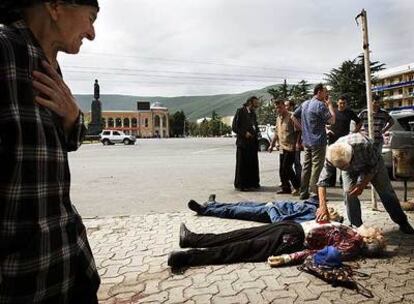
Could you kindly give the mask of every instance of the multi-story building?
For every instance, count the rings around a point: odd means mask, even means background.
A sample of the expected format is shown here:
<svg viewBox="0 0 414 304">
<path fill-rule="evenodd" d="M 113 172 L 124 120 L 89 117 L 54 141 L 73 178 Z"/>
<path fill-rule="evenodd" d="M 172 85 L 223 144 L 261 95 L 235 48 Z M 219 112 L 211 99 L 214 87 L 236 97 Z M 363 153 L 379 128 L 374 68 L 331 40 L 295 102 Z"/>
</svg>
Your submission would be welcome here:
<svg viewBox="0 0 414 304">
<path fill-rule="evenodd" d="M 414 63 L 391 68 L 380 71 L 375 74 L 375 82 L 372 91 L 382 96 L 384 104 L 384 108 L 389 109 L 404 106 L 414 106 Z"/>
<path fill-rule="evenodd" d="M 102 111 L 102 129 L 119 130 L 127 134 L 131 134 L 141 138 L 146 138 L 159 137 L 164 138 L 169 137 L 169 115 L 168 108 L 164 107 L 159 103 L 150 104 L 145 102 L 138 102 L 137 110 L 129 111 L 122 110 L 116 111 L 115 110 L 109 111 Z M 90 121 L 90 113 L 86 113 L 85 121 Z"/>
</svg>

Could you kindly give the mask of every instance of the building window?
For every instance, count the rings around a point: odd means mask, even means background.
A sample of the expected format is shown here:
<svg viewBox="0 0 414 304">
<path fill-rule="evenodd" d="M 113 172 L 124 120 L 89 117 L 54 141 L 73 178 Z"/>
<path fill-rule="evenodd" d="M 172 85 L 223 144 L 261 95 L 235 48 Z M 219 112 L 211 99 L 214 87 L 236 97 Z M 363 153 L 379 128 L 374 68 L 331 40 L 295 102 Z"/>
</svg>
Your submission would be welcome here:
<svg viewBox="0 0 414 304">
<path fill-rule="evenodd" d="M 111 118 L 108 118 L 108 127 L 110 128 L 114 127 L 114 122 L 113 118 L 109 117 Z"/>
<path fill-rule="evenodd" d="M 132 118 L 131 123 L 132 127 L 135 128 L 137 127 L 137 119 L 136 118 Z"/>
<path fill-rule="evenodd" d="M 148 118 L 145 118 L 145 126 L 147 129 L 148 125 Z"/>
<path fill-rule="evenodd" d="M 116 118 L 115 123 L 116 127 L 122 127 L 122 122 L 121 118 Z"/>
<path fill-rule="evenodd" d="M 399 95 L 402 95 L 403 94 L 403 90 L 401 89 L 399 89 L 398 92 Z"/>
<path fill-rule="evenodd" d="M 160 127 L 160 118 L 157 114 L 155 117 L 154 126 L 156 127 Z"/>
<path fill-rule="evenodd" d="M 106 128 L 106 119 L 104 118 L 102 118 L 101 122 L 101 126 L 102 128 Z"/>
<path fill-rule="evenodd" d="M 130 122 L 129 118 L 124 118 L 124 127 L 128 127 L 129 129 L 130 123 Z"/>
<path fill-rule="evenodd" d="M 167 117 L 165 116 L 163 116 L 162 121 L 162 127 L 166 128 L 167 126 Z"/>
</svg>

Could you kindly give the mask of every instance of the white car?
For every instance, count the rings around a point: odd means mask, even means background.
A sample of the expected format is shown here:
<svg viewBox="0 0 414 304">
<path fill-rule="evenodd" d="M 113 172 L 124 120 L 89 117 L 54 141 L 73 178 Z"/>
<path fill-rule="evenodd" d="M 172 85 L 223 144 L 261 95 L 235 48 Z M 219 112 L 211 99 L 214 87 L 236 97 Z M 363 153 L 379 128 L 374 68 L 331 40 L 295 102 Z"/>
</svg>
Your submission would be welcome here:
<svg viewBox="0 0 414 304">
<path fill-rule="evenodd" d="M 136 139 L 136 137 L 132 135 L 127 135 L 121 131 L 115 130 L 103 130 L 100 134 L 100 141 L 101 141 L 103 145 L 112 145 L 118 143 L 122 143 L 126 145 L 130 145 L 135 143 Z"/>
<path fill-rule="evenodd" d="M 384 139 L 384 142 L 382 150 L 382 156 L 384 160 L 385 165 L 390 172 L 392 172 L 392 149 L 405 148 L 410 148 L 414 149 L 414 108 L 409 109 L 394 110 L 389 112 L 390 116 L 394 119 L 394 125 L 383 135 Z"/>
<path fill-rule="evenodd" d="M 259 151 L 263 152 L 268 150 L 269 147 L 273 139 L 275 130 L 275 126 L 272 126 L 268 124 L 269 125 L 260 125 L 258 126 L 261 134 L 261 138 L 259 140 Z"/>
</svg>

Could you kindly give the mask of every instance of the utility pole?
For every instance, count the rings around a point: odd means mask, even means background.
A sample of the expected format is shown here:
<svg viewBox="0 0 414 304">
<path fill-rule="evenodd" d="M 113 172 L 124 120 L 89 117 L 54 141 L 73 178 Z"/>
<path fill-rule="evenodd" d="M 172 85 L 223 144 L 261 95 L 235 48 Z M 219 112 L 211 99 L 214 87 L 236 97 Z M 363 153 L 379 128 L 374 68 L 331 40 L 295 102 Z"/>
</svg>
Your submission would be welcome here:
<svg viewBox="0 0 414 304">
<path fill-rule="evenodd" d="M 367 13 L 364 8 L 359 15 L 355 19 L 359 25 L 357 21 L 360 17 L 362 25 L 361 28 L 363 36 L 364 65 L 365 69 L 366 93 L 367 98 L 368 120 L 369 137 L 373 140 L 374 139 L 373 124 L 373 113 L 371 83 L 370 52 L 369 47 L 368 30 Z M 377 202 L 374 188 L 371 183 L 371 201 L 373 205 L 373 209 L 376 210 L 377 208 Z M 381 151 L 378 152 L 381 153 Z"/>
</svg>

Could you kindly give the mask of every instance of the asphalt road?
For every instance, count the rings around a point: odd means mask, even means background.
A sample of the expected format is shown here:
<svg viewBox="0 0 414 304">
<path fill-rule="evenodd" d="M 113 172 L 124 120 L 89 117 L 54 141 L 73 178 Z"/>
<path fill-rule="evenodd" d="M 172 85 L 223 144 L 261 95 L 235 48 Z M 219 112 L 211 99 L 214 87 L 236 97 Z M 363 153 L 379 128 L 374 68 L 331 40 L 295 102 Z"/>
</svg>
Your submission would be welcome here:
<svg viewBox="0 0 414 304">
<path fill-rule="evenodd" d="M 212 193 L 216 193 L 218 201 L 227 202 L 232 202 L 244 200 L 265 201 L 288 199 L 298 199 L 288 195 L 275 195 L 279 183 L 278 172 L 278 153 L 259 153 L 261 181 L 262 189 L 257 192 L 239 192 L 234 190 L 233 184 L 235 165 L 235 138 L 187 138 L 185 139 L 154 139 L 138 140 L 134 146 L 126 146 L 122 145 L 106 146 L 99 144 L 85 144 L 76 152 L 72 152 L 69 157 L 72 176 L 71 198 L 80 213 L 85 216 L 136 215 L 152 212 L 167 212 L 184 210 L 189 199 L 193 199 L 202 202 Z M 342 200 L 342 193 L 340 188 L 329 188 L 328 192 L 330 200 L 335 201 Z M 392 182 L 399 197 L 403 197 L 403 182 Z M 414 198 L 414 182 L 409 182 L 409 198 Z M 362 196 L 362 200 L 370 200 L 370 190 L 365 190 Z"/>
</svg>

